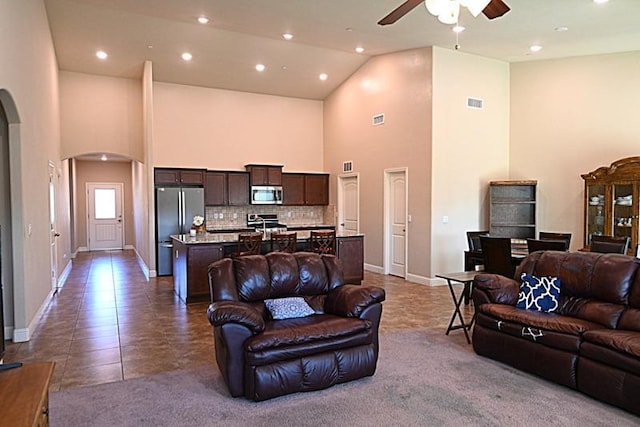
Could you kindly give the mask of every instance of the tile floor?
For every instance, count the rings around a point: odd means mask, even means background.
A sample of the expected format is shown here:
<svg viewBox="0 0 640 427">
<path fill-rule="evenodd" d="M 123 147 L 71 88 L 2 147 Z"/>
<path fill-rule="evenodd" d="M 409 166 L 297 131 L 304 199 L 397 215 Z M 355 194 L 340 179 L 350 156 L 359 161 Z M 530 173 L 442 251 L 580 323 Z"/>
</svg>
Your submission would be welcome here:
<svg viewBox="0 0 640 427">
<path fill-rule="evenodd" d="M 153 278 L 148 282 L 140 269 L 133 251 L 109 251 L 103 252 L 80 253 L 73 262 L 73 269 L 63 288 L 52 299 L 30 341 L 23 343 L 8 343 L 4 362 L 20 362 L 56 361 L 51 390 L 59 390 L 144 376 L 190 367 L 200 364 L 214 364 L 212 330 L 206 317 L 207 303 L 185 305 L 174 295 L 172 277 Z M 363 284 L 377 285 L 385 288 L 387 297 L 383 305 L 381 333 L 405 329 L 424 327 L 441 327 L 443 335 L 453 310 L 453 303 L 447 286 L 430 287 L 414 284 L 395 277 L 366 272 Z M 451 331 L 450 337 L 454 342 L 466 344 L 462 330 Z M 463 311 L 467 318 L 471 317 L 472 309 L 466 306 Z"/>
</svg>

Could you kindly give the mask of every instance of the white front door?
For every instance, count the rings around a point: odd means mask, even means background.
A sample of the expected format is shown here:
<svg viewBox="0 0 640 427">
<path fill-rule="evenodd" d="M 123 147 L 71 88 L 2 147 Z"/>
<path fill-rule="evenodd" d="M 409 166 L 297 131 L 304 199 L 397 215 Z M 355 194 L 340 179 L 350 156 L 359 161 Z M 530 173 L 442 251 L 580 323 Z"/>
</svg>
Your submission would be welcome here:
<svg viewBox="0 0 640 427">
<path fill-rule="evenodd" d="M 406 170 L 386 172 L 386 205 L 385 209 L 386 215 L 386 233 L 385 237 L 386 243 L 385 247 L 386 251 L 386 266 L 385 270 L 389 274 L 402 277 L 406 277 L 406 252 L 407 242 L 406 238 L 407 218 L 407 189 Z"/>
<path fill-rule="evenodd" d="M 87 199 L 88 203 L 87 210 L 89 218 L 88 225 L 88 246 L 90 250 L 123 249 L 123 226 L 122 207 L 123 203 L 122 196 L 123 183 L 87 183 Z"/>
<path fill-rule="evenodd" d="M 338 221 L 340 231 L 344 231 L 359 232 L 359 189 L 358 176 L 357 175 L 339 176 L 339 183 L 338 206 Z"/>
<path fill-rule="evenodd" d="M 57 176 L 55 164 L 53 162 L 49 162 L 49 209 L 50 231 L 50 252 L 51 274 L 51 286 L 54 291 L 57 290 L 58 285 L 57 262 L 57 238 L 59 235 L 56 230 L 56 194 Z"/>
</svg>

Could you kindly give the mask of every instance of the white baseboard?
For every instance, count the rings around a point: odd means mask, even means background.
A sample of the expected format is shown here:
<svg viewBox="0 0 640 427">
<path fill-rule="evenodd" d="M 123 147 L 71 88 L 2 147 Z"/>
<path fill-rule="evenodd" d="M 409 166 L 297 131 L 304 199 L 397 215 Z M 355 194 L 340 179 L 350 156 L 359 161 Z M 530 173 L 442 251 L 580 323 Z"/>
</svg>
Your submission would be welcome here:
<svg viewBox="0 0 640 427">
<path fill-rule="evenodd" d="M 384 272 L 383 267 L 370 264 L 364 263 L 364 270 L 380 274 L 384 274 Z"/>
<path fill-rule="evenodd" d="M 145 262 L 136 249 L 132 245 L 131 249 L 133 249 L 136 255 L 137 260 L 140 268 L 148 281 L 150 277 L 151 277 L 155 277 L 155 274 L 151 276 L 151 272 Z"/>
<path fill-rule="evenodd" d="M 72 261 L 71 258 L 65 267 L 62 273 L 58 278 L 57 284 L 58 288 L 62 288 L 64 285 L 72 270 Z"/>
<path fill-rule="evenodd" d="M 80 246 L 82 247 L 78 247 L 78 250 L 77 248 L 76 253 L 81 252 L 89 252 L 89 248 L 88 247 Z"/>
<path fill-rule="evenodd" d="M 4 336 L 7 340 L 8 338 L 13 336 L 13 330 L 14 330 L 13 326 L 5 326 L 4 329 Z"/>
<path fill-rule="evenodd" d="M 34 316 L 27 328 L 14 328 L 13 333 L 13 342 L 25 342 L 29 341 L 33 333 L 37 327 L 46 308 L 55 294 L 53 289 L 49 291 L 47 296 Z"/>
</svg>

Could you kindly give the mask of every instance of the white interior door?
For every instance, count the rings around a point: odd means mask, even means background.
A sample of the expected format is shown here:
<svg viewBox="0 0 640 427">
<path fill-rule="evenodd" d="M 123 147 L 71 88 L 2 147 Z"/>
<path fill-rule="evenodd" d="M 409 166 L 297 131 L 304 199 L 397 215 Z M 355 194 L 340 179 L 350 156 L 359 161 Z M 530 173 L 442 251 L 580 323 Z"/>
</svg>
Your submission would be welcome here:
<svg viewBox="0 0 640 427">
<path fill-rule="evenodd" d="M 342 231 L 346 231 L 359 232 L 359 184 L 357 175 L 351 175 L 347 176 L 339 176 L 338 217 L 339 229 Z"/>
<path fill-rule="evenodd" d="M 88 203 L 87 210 L 89 219 L 88 224 L 88 236 L 89 240 L 88 245 L 90 250 L 123 249 L 123 225 L 122 208 L 123 202 L 122 197 L 122 191 L 123 187 L 122 183 L 87 183 L 87 199 Z"/>
<path fill-rule="evenodd" d="M 49 209 L 50 231 L 49 235 L 50 239 L 50 252 L 51 274 L 51 286 L 53 290 L 57 289 L 58 285 L 57 276 L 58 278 L 57 267 L 58 262 L 57 255 L 57 238 L 59 234 L 56 229 L 56 211 L 57 207 L 56 202 L 56 194 L 57 176 L 55 164 L 53 162 L 49 162 L 49 185 L 48 183 L 49 191 Z"/>
<path fill-rule="evenodd" d="M 387 172 L 387 180 L 386 185 L 387 193 L 385 200 L 387 205 L 385 210 L 387 218 L 386 235 L 385 234 L 387 256 L 386 257 L 387 264 L 386 273 L 402 277 L 406 277 L 406 255 L 407 241 L 406 237 L 407 221 L 407 183 L 405 170 Z"/>
</svg>

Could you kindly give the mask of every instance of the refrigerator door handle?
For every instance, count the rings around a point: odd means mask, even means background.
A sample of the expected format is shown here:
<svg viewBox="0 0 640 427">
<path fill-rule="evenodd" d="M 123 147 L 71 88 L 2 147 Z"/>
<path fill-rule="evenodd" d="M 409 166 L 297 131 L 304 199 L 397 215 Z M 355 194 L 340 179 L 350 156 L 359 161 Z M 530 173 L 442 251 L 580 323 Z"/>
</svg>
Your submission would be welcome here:
<svg viewBox="0 0 640 427">
<path fill-rule="evenodd" d="M 183 197 L 184 195 L 182 190 L 181 189 L 178 193 L 178 223 L 179 231 L 178 229 L 179 234 L 182 234 L 184 230 L 184 216 Z"/>
<path fill-rule="evenodd" d="M 168 243 L 170 244 L 161 244 L 160 246 L 164 248 L 173 248 L 173 244 Z"/>
</svg>

